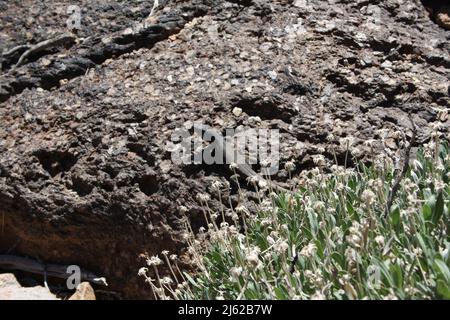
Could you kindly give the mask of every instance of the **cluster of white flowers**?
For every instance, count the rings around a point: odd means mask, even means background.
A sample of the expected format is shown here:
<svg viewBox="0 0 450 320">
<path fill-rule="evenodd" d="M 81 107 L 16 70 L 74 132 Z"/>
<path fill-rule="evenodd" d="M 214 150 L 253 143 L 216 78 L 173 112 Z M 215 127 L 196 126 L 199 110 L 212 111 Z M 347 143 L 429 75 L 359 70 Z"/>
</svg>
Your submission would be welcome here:
<svg viewBox="0 0 450 320">
<path fill-rule="evenodd" d="M 246 256 L 246 260 L 251 267 L 256 268 L 260 267 L 261 266 L 261 262 L 259 258 L 259 255 L 261 251 L 260 248 L 256 247 L 251 247 L 253 248 L 247 249 Z"/>
<path fill-rule="evenodd" d="M 376 239 L 374 239 L 376 244 L 381 247 L 384 247 L 385 243 L 385 239 L 384 236 L 380 235 L 379 235 L 374 238 Z"/>
<path fill-rule="evenodd" d="M 362 245 L 363 237 L 362 232 L 362 228 L 361 224 L 356 221 L 352 221 L 352 225 L 349 229 L 349 235 L 347 235 L 346 240 L 352 247 L 356 248 L 360 248 Z"/>
<path fill-rule="evenodd" d="M 216 192 L 220 192 L 223 187 L 223 183 L 217 180 L 218 181 L 214 181 L 211 186 L 211 189 Z"/>
<path fill-rule="evenodd" d="M 145 267 L 141 267 L 138 272 L 138 276 L 146 276 L 148 271 L 148 268 Z"/>
<path fill-rule="evenodd" d="M 322 211 L 325 209 L 325 203 L 321 201 L 317 201 L 313 203 L 313 206 L 312 206 L 315 212 Z"/>
<path fill-rule="evenodd" d="M 190 210 L 185 206 L 182 205 L 178 207 L 180 213 L 185 214 Z"/>
<path fill-rule="evenodd" d="M 313 300 L 326 300 L 326 296 L 322 293 L 320 291 L 316 291 L 311 297 L 310 299 Z"/>
<path fill-rule="evenodd" d="M 230 270 L 230 274 L 232 282 L 233 281 L 239 281 L 239 279 L 242 273 L 243 269 L 242 267 L 232 267 Z"/>
<path fill-rule="evenodd" d="M 319 166 L 324 166 L 326 165 L 326 161 L 325 157 L 321 154 L 317 154 L 319 155 L 312 155 L 312 157 L 313 163 Z"/>
<path fill-rule="evenodd" d="M 172 278 L 171 278 L 167 276 L 163 277 L 161 280 L 161 284 L 170 286 L 173 282 Z"/>
<path fill-rule="evenodd" d="M 300 255 L 305 257 L 306 258 L 310 258 L 314 256 L 317 250 L 317 245 L 311 242 L 300 250 Z"/>
<path fill-rule="evenodd" d="M 196 197 L 199 202 L 204 203 L 208 202 L 210 200 L 210 196 L 207 194 L 200 194 L 202 193 L 198 194 L 197 195 Z"/>
<path fill-rule="evenodd" d="M 347 150 L 349 150 L 353 145 L 355 141 L 355 138 L 350 136 L 348 137 L 340 138 L 339 141 L 339 143 L 342 149 Z"/>
<path fill-rule="evenodd" d="M 376 201 L 376 197 L 375 193 L 371 190 L 369 189 L 367 189 L 363 191 L 361 195 L 361 199 L 362 203 L 369 207 Z"/>
<path fill-rule="evenodd" d="M 351 247 L 347 247 L 345 251 L 345 255 L 347 263 L 352 271 L 355 270 L 356 266 L 358 263 L 359 255 L 357 251 L 353 248 Z"/>
<path fill-rule="evenodd" d="M 158 256 L 153 256 L 149 258 L 148 257 L 146 261 L 148 266 L 158 266 L 164 263 L 163 262 Z"/>
<path fill-rule="evenodd" d="M 259 178 L 258 185 L 261 190 L 266 190 L 268 188 L 268 184 L 266 180 L 260 179 Z"/>
<path fill-rule="evenodd" d="M 419 247 L 409 247 L 414 242 L 408 241 L 407 249 L 403 247 L 401 236 L 397 240 L 390 218 L 380 222 L 378 215 L 384 211 L 383 204 L 391 187 L 395 173 L 392 163 L 397 153 L 392 150 L 377 157 L 379 171 L 353 169 L 337 165 L 331 166 L 331 173 L 317 167 L 311 170 L 303 170 L 293 179 L 301 187 L 296 196 L 271 194 L 270 179 L 265 180 L 256 175 L 246 179 L 257 191 L 250 194 L 254 203 L 247 205 L 248 199 L 239 186 L 239 197 L 227 199 L 220 193 L 227 186 L 226 182 L 214 181 L 209 190 L 218 193 L 218 201 L 229 200 L 220 211 L 215 208 L 216 201 L 209 203 L 209 194 L 197 194 L 197 200 L 202 204 L 208 228 L 201 227 L 199 234 L 187 229 L 190 260 L 196 264 L 206 280 L 216 277 L 207 264 L 217 258 L 215 249 L 219 248 L 220 254 L 227 258 L 222 266 L 227 270 L 224 281 L 239 289 L 237 296 L 246 297 L 246 287 L 255 281 L 261 285 L 267 297 L 278 298 L 277 287 L 283 288 L 283 294 L 292 299 L 321 299 L 346 296 L 351 299 L 397 298 L 395 292 L 380 291 L 381 285 L 369 284 L 372 276 L 383 277 L 382 273 L 372 273 L 366 264 L 370 261 L 375 271 L 381 262 L 398 266 L 413 276 L 417 274 L 428 279 L 436 277 L 431 269 L 421 270 L 420 265 L 411 265 L 419 256 L 423 261 L 429 256 Z M 428 151 L 437 170 L 427 177 L 423 176 L 426 166 L 415 160 L 411 160 L 412 169 L 403 180 L 394 204 L 399 205 L 402 232 L 412 238 L 420 231 L 420 222 L 417 218 L 424 204 L 424 194 L 434 194 L 441 191 L 447 196 L 444 183 L 442 178 L 446 168 L 435 157 L 436 144 L 430 143 Z M 177 277 L 161 277 L 155 271 L 155 279 L 148 278 L 152 285 L 164 286 L 165 291 L 154 290 L 163 295 L 173 287 L 175 297 L 187 291 L 176 287 Z M 319 167 L 329 161 L 322 155 L 327 151 L 315 146 L 313 161 Z M 419 296 L 424 293 L 405 281 L 404 293 L 408 296 Z M 230 298 L 230 292 L 215 287 L 210 297 L 219 299 Z M 341 147 L 353 154 L 354 138 L 350 137 L 340 140 Z M 403 139 L 399 132 L 389 132 L 384 145 L 389 146 L 394 136 L 397 146 Z M 436 259 L 447 260 L 450 250 L 442 244 Z M 215 243 L 213 254 L 205 259 L 206 242 Z M 444 232 L 441 227 L 429 232 L 432 239 L 439 239 Z M 154 267 L 163 263 L 156 255 L 148 259 L 148 265 Z M 292 160 L 283 165 L 290 176 L 296 167 Z M 161 257 L 168 266 L 175 265 L 168 261 L 169 251 L 163 251 Z M 147 277 L 148 270 L 145 266 L 139 270 L 139 275 Z M 190 210 L 181 205 L 178 210 L 184 214 Z M 364 144 L 372 149 L 374 140 Z M 233 164 L 229 167 L 237 170 L 237 165 Z"/>
<path fill-rule="evenodd" d="M 240 205 L 238 206 L 233 210 L 235 210 L 237 214 L 238 213 L 242 215 L 249 215 L 250 213 L 251 212 L 247 209 L 248 208 L 242 205 Z"/>
<path fill-rule="evenodd" d="M 294 162 L 290 161 L 286 162 L 284 166 L 285 170 L 288 170 L 286 171 L 290 172 L 294 171 L 296 166 L 295 166 Z"/>
<path fill-rule="evenodd" d="M 320 270 L 318 270 L 315 272 L 314 272 L 310 270 L 305 270 L 303 273 L 306 279 L 308 279 L 309 282 L 317 288 L 322 288 L 324 284 L 324 282 L 322 274 Z"/>
<path fill-rule="evenodd" d="M 287 242 L 288 241 L 282 240 L 278 240 L 274 245 L 274 251 L 278 254 L 280 255 L 285 253 L 288 250 L 289 246 Z"/>
</svg>

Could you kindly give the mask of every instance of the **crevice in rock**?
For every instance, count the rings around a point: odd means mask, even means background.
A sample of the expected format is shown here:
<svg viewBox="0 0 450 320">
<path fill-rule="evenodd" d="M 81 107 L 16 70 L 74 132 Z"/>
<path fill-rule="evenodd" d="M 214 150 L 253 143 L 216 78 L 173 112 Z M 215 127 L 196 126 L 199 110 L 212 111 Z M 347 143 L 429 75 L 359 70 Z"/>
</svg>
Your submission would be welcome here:
<svg viewBox="0 0 450 320">
<path fill-rule="evenodd" d="M 40 149 L 34 152 L 34 156 L 36 156 L 44 169 L 49 173 L 51 177 L 54 177 L 60 173 L 65 172 L 70 170 L 72 166 L 76 164 L 77 159 L 74 155 L 67 151 L 51 150 Z"/>
<path fill-rule="evenodd" d="M 195 165 L 197 164 L 192 164 L 188 165 L 182 166 L 182 170 L 187 178 L 194 178 L 200 176 L 210 176 L 215 175 L 227 177 L 232 175 L 232 172 L 228 169 L 229 165 L 225 164 L 215 164 L 211 165 L 201 164 Z"/>
<path fill-rule="evenodd" d="M 441 27 L 445 29 L 450 30 L 450 1 L 446 0 L 442 1 L 443 0 L 421 0 L 421 2 L 424 6 L 428 12 L 431 20 L 433 21 Z"/>
<path fill-rule="evenodd" d="M 149 150 L 148 146 L 142 143 L 128 143 L 126 146 L 130 151 L 134 153 L 138 156 L 146 161 L 149 166 L 154 166 L 155 162 L 155 156 L 151 154 L 150 150 Z"/>
<path fill-rule="evenodd" d="M 292 118 L 296 115 L 294 108 L 285 106 L 283 105 L 284 101 L 278 96 L 273 95 L 266 97 L 240 97 L 235 99 L 232 106 L 240 108 L 250 116 L 258 116 L 262 119 L 269 120 L 279 119 L 287 123 L 290 123 Z"/>
<path fill-rule="evenodd" d="M 141 191 L 148 196 L 152 196 L 151 195 L 156 193 L 159 189 L 159 183 L 156 174 L 146 174 L 139 178 L 137 182 Z"/>
<path fill-rule="evenodd" d="M 92 185 L 87 181 L 81 177 L 73 177 L 72 180 L 72 190 L 74 190 L 80 197 L 84 197 L 90 194 L 95 186 Z"/>
<path fill-rule="evenodd" d="M 291 83 L 289 84 L 283 88 L 283 92 L 286 93 L 297 96 L 303 96 L 314 93 L 313 92 L 313 90 L 312 90 L 310 85 L 306 85 L 301 83 Z"/>
</svg>

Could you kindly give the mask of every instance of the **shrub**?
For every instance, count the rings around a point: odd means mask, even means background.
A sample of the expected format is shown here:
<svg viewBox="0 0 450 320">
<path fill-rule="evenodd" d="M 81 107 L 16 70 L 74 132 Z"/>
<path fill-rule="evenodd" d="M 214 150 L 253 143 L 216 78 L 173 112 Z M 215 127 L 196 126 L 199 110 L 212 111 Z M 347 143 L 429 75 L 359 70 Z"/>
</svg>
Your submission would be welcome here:
<svg viewBox="0 0 450 320">
<path fill-rule="evenodd" d="M 259 202 L 258 214 L 254 215 L 243 206 L 232 209 L 230 224 L 224 221 L 222 215 L 212 212 L 207 205 L 207 198 L 201 199 L 205 205 L 205 216 L 209 224 L 208 230 L 201 230 L 195 236 L 188 222 L 190 253 L 200 272 L 193 276 L 184 273 L 185 282 L 165 298 L 188 299 L 450 299 L 450 275 L 449 200 L 450 158 L 448 145 L 431 142 L 426 149 L 420 149 L 402 181 L 389 215 L 385 218 L 386 201 L 397 173 L 388 161 L 378 159 L 371 167 L 360 165 L 353 169 L 334 166 L 329 174 L 317 169 L 302 173 L 301 187 L 292 194 L 272 194 Z M 204 250 L 205 240 L 208 244 Z"/>
</svg>

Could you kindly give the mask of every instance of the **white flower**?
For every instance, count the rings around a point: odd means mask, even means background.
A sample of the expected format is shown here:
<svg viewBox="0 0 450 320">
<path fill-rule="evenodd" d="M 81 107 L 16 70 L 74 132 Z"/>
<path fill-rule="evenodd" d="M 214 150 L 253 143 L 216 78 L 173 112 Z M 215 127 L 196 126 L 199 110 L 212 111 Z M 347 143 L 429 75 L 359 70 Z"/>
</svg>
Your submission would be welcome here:
<svg viewBox="0 0 450 320">
<path fill-rule="evenodd" d="M 330 215 L 335 215 L 336 213 L 336 208 L 332 207 L 328 207 L 327 209 L 327 213 L 332 214 Z"/>
<path fill-rule="evenodd" d="M 365 141 L 364 140 L 364 145 L 369 147 L 373 147 L 373 146 L 376 141 L 375 139 L 369 139 Z"/>
<path fill-rule="evenodd" d="M 345 274 L 342 276 L 343 277 L 338 280 L 341 285 L 344 285 L 345 283 L 349 283 L 351 279 L 351 276 L 347 274 Z"/>
<path fill-rule="evenodd" d="M 359 248 L 361 244 L 361 240 L 362 240 L 360 236 L 356 234 L 351 234 L 347 236 L 346 239 L 349 244 L 357 248 Z"/>
<path fill-rule="evenodd" d="M 223 184 L 219 181 L 214 181 L 211 186 L 212 189 L 216 191 L 220 190 L 223 186 Z"/>
<path fill-rule="evenodd" d="M 354 138 L 352 137 L 344 137 L 346 138 L 341 138 L 340 137 L 339 142 L 342 148 L 347 149 L 351 146 L 352 146 L 354 142 Z"/>
<path fill-rule="evenodd" d="M 239 233 L 237 228 L 233 225 L 231 226 L 230 226 L 228 230 L 231 235 L 235 235 L 239 236 Z"/>
<path fill-rule="evenodd" d="M 294 171 L 296 166 L 295 166 L 294 162 L 291 161 L 287 161 L 289 162 L 286 162 L 284 168 L 289 172 L 290 172 Z"/>
<path fill-rule="evenodd" d="M 177 260 L 177 255 L 176 254 L 172 254 L 171 256 L 170 254 L 170 260 L 174 261 Z"/>
<path fill-rule="evenodd" d="M 236 171 L 234 170 L 238 169 L 238 166 L 236 162 L 235 164 L 234 162 L 230 164 L 229 167 L 232 171 Z"/>
<path fill-rule="evenodd" d="M 374 240 L 375 240 L 375 241 L 378 245 L 383 247 L 385 243 L 385 238 L 381 235 L 377 236 L 376 236 Z"/>
<path fill-rule="evenodd" d="M 266 237 L 266 239 L 269 245 L 271 245 L 271 246 L 275 244 L 275 241 L 270 235 Z"/>
<path fill-rule="evenodd" d="M 288 245 L 286 241 L 279 241 L 274 245 L 274 249 L 278 254 L 282 254 L 286 252 L 287 251 L 289 246 Z"/>
<path fill-rule="evenodd" d="M 317 152 L 320 153 L 324 153 L 326 151 L 324 147 L 317 147 Z"/>
<path fill-rule="evenodd" d="M 267 182 L 265 180 L 261 179 L 258 181 L 258 187 L 259 185 L 260 189 L 265 190 L 267 187 Z"/>
<path fill-rule="evenodd" d="M 207 194 L 197 194 L 197 197 L 196 197 L 198 201 L 202 202 L 206 202 L 210 200 L 210 196 Z"/>
<path fill-rule="evenodd" d="M 182 205 L 178 208 L 180 212 L 181 213 L 185 213 L 189 211 L 187 207 Z"/>
<path fill-rule="evenodd" d="M 435 180 L 434 183 L 436 192 L 441 192 L 446 186 L 447 185 L 443 182 L 439 180 Z"/>
<path fill-rule="evenodd" d="M 375 202 L 376 198 L 376 195 L 369 189 L 367 189 L 363 191 L 361 195 L 361 200 L 366 206 L 370 206 L 371 205 Z"/>
<path fill-rule="evenodd" d="M 421 256 L 423 252 L 421 248 L 413 248 L 412 252 L 414 256 L 420 257 Z"/>
<path fill-rule="evenodd" d="M 265 160 L 260 161 L 261 167 L 266 168 L 270 167 L 271 163 L 271 161 L 267 159 L 263 159 Z"/>
<path fill-rule="evenodd" d="M 252 176 L 251 176 L 246 179 L 248 183 L 253 184 L 255 184 L 259 182 L 260 178 L 256 175 Z"/>
<path fill-rule="evenodd" d="M 220 224 L 220 228 L 223 229 L 228 229 L 229 225 L 227 222 L 223 222 L 221 223 Z"/>
<path fill-rule="evenodd" d="M 313 209 L 316 211 L 321 211 L 325 209 L 325 204 L 321 201 L 316 201 L 313 205 Z"/>
<path fill-rule="evenodd" d="M 242 273 L 243 269 L 242 267 L 232 267 L 230 270 L 231 277 L 235 280 L 238 280 Z"/>
<path fill-rule="evenodd" d="M 449 252 L 448 246 L 447 248 L 440 248 L 439 251 L 441 255 L 445 260 Z"/>
<path fill-rule="evenodd" d="M 257 267 L 259 265 L 260 261 L 258 256 L 260 251 L 259 248 L 257 248 L 255 247 L 247 253 L 246 259 L 249 264 L 253 267 Z"/>
<path fill-rule="evenodd" d="M 210 215 L 212 220 L 214 221 L 217 220 L 217 219 L 219 215 L 218 213 L 211 213 Z"/>
<path fill-rule="evenodd" d="M 321 155 L 312 155 L 312 157 L 313 163 L 319 166 L 324 166 L 326 164 L 325 159 L 325 157 L 324 156 L 320 154 Z"/>
<path fill-rule="evenodd" d="M 173 280 L 169 277 L 166 276 L 161 279 L 161 283 L 164 284 L 169 285 L 173 283 Z"/>
<path fill-rule="evenodd" d="M 327 141 L 331 142 L 335 140 L 335 136 L 331 133 L 329 133 L 326 138 Z"/>
<path fill-rule="evenodd" d="M 140 268 L 138 272 L 138 276 L 145 276 L 148 270 L 149 269 L 145 267 L 141 267 L 143 268 Z"/>
<path fill-rule="evenodd" d="M 304 257 L 308 258 L 312 257 L 315 253 L 317 249 L 317 246 L 313 243 L 309 243 L 307 246 L 303 247 L 301 251 L 300 250 L 300 255 L 304 256 Z"/>
<path fill-rule="evenodd" d="M 321 292 L 317 291 L 311 296 L 311 300 L 326 300 L 325 294 L 324 296 Z"/>
<path fill-rule="evenodd" d="M 264 227 L 271 225 L 273 222 L 272 218 L 263 218 L 261 221 L 261 226 Z"/>
<path fill-rule="evenodd" d="M 383 297 L 383 300 L 398 300 L 398 298 L 392 291 L 391 293 Z"/>
<path fill-rule="evenodd" d="M 150 266 L 157 266 L 162 264 L 163 263 L 161 259 L 157 256 L 153 256 L 149 258 L 147 258 L 147 264 Z"/>
<path fill-rule="evenodd" d="M 235 210 L 236 210 L 237 213 L 242 214 L 248 214 L 249 212 L 247 208 L 245 206 L 241 205 L 239 206 L 237 206 Z"/>
<path fill-rule="evenodd" d="M 303 272 L 305 277 L 308 278 L 312 278 L 314 275 L 314 273 L 310 270 L 306 270 Z"/>
<path fill-rule="evenodd" d="M 349 264 L 353 264 L 357 262 L 358 255 L 355 249 L 348 247 L 345 252 L 346 259 Z"/>
</svg>

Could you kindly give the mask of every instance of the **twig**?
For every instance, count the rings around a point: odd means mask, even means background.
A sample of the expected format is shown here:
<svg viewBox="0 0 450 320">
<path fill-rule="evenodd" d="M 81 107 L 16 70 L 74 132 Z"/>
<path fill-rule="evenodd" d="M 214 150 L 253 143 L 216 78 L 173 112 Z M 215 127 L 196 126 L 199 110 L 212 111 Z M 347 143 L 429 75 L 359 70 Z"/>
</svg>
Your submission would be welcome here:
<svg viewBox="0 0 450 320">
<path fill-rule="evenodd" d="M 70 275 L 70 273 L 67 273 L 68 266 L 63 265 L 49 264 L 45 264 L 29 258 L 20 257 L 12 255 L 0 255 L 0 268 L 4 269 L 17 270 L 43 275 L 47 278 L 47 276 L 52 277 L 67 279 Z M 99 277 L 92 273 L 81 269 L 80 280 L 85 281 L 91 282 L 95 284 L 107 286 L 106 279 L 102 277 Z"/>
<path fill-rule="evenodd" d="M 16 68 L 20 66 L 32 55 L 45 50 L 49 48 L 61 45 L 67 42 L 73 42 L 76 38 L 72 35 L 68 34 L 64 34 L 64 35 L 51 39 L 43 41 L 31 47 L 21 55 L 15 67 Z"/>
<path fill-rule="evenodd" d="M 411 115 L 409 115 L 409 119 L 411 123 L 412 127 L 412 136 L 408 146 L 406 147 L 404 156 L 404 160 L 402 170 L 397 176 L 391 189 L 389 193 L 387 202 L 384 214 L 384 217 L 387 217 L 390 213 L 393 202 L 397 192 L 400 187 L 400 183 L 405 176 L 409 167 L 410 155 L 412 147 L 415 143 L 417 129 Z"/>
</svg>

